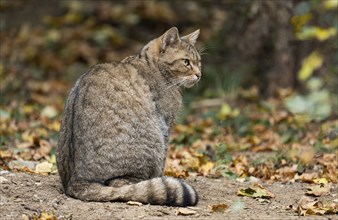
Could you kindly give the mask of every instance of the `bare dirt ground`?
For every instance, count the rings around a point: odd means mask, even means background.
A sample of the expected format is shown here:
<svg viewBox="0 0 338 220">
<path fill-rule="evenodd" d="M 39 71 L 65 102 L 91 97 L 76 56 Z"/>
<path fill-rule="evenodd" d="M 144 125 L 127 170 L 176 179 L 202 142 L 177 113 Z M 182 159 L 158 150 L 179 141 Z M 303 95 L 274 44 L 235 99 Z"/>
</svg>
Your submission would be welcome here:
<svg viewBox="0 0 338 220">
<path fill-rule="evenodd" d="M 300 217 L 292 210 L 288 208 L 291 205 L 295 205 L 304 194 L 304 187 L 308 184 L 302 183 L 295 183 L 289 184 L 275 183 L 271 184 L 263 183 L 262 185 L 275 194 L 275 198 L 272 198 L 269 203 L 262 203 L 261 201 L 248 197 L 240 197 L 235 194 L 239 189 L 251 186 L 251 183 L 246 182 L 242 183 L 233 180 L 223 179 L 214 179 L 202 177 L 188 177 L 187 182 L 194 186 L 199 194 L 200 200 L 198 206 L 190 208 L 196 213 L 186 216 L 177 214 L 179 208 L 149 205 L 136 206 L 132 206 L 125 203 L 93 202 L 84 202 L 68 197 L 61 192 L 59 178 L 57 174 L 49 175 L 50 176 L 17 172 L 6 172 L 1 175 L 1 198 L 0 207 L 1 219 L 31 219 L 40 214 L 44 211 L 50 214 L 52 210 L 58 219 L 196 219 L 295 219 L 299 218 L 306 219 L 338 219 L 337 216 L 330 215 L 324 216 L 312 216 Z M 212 212 L 209 206 L 224 203 L 230 206 L 226 213 L 220 212 Z M 332 200 L 332 194 L 326 197 Z"/>
</svg>

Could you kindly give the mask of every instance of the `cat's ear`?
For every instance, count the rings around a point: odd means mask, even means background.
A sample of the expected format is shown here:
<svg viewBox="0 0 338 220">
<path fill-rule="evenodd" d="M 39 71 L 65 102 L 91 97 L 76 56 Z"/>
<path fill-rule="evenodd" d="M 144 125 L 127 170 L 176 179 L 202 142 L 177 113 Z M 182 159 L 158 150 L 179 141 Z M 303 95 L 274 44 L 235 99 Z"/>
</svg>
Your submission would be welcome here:
<svg viewBox="0 0 338 220">
<path fill-rule="evenodd" d="M 181 39 L 185 40 L 191 43 L 191 44 L 195 44 L 197 40 L 200 33 L 200 30 L 199 29 L 195 31 L 190 34 L 187 35 L 182 37 Z"/>
<path fill-rule="evenodd" d="M 169 46 L 175 44 L 180 41 L 179 35 L 178 33 L 178 29 L 175 27 L 173 27 L 171 28 L 163 34 L 161 38 L 162 38 L 162 42 L 161 49 L 164 50 Z"/>
</svg>

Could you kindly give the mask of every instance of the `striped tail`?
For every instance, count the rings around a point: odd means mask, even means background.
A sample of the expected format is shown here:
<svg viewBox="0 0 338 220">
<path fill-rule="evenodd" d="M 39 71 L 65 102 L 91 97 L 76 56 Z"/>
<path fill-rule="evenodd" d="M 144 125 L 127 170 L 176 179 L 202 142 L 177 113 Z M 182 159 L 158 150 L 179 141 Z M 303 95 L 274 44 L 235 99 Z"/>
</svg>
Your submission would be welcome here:
<svg viewBox="0 0 338 220">
<path fill-rule="evenodd" d="M 66 194 L 75 198 L 87 201 L 120 201 L 124 202 L 131 201 L 135 201 L 147 204 L 173 206 L 195 206 L 198 202 L 198 196 L 193 187 L 181 180 L 170 177 L 158 177 L 152 179 L 139 182 L 134 184 L 117 187 L 106 186 L 99 183 L 87 182 L 79 182 L 71 184 L 65 190 Z"/>
<path fill-rule="evenodd" d="M 177 206 L 193 206 L 197 205 L 198 201 L 198 196 L 194 188 L 189 185 L 185 182 L 181 180 L 169 177 L 159 177 L 155 178 L 130 185 L 125 186 L 118 188 L 117 192 L 121 201 L 137 201 L 143 203 L 147 203 L 156 205 Z"/>
</svg>

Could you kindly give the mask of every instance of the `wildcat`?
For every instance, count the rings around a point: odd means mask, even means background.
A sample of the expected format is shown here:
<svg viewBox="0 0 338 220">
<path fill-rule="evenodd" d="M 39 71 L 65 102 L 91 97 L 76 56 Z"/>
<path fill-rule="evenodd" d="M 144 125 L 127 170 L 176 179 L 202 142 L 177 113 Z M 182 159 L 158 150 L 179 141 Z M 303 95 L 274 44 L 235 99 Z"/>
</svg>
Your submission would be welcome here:
<svg viewBox="0 0 338 220">
<path fill-rule="evenodd" d="M 86 201 L 136 201 L 144 203 L 172 206 L 192 206 L 197 204 L 198 196 L 195 190 L 182 180 L 163 176 L 170 130 L 174 123 L 182 102 L 181 87 L 192 87 L 201 79 L 201 57 L 194 46 L 199 34 L 199 30 L 180 38 L 176 26 L 167 31 L 160 37 L 153 40 L 143 47 L 137 55 L 128 57 L 121 61 L 96 65 L 80 77 L 71 91 L 65 106 L 59 140 L 57 146 L 57 166 L 65 194 Z"/>
</svg>

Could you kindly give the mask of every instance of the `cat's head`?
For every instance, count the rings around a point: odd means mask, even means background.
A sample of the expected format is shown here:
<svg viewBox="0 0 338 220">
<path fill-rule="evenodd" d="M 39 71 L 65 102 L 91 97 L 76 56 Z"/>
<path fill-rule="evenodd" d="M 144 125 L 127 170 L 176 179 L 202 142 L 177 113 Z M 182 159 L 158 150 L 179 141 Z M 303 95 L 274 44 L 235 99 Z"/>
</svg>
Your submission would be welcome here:
<svg viewBox="0 0 338 220">
<path fill-rule="evenodd" d="M 201 57 L 198 50 L 194 47 L 200 31 L 197 30 L 185 36 L 181 37 L 179 36 L 178 31 L 176 27 L 172 27 L 167 31 L 160 37 L 154 40 L 153 51 L 156 55 L 158 65 L 162 68 L 166 69 L 170 74 L 174 83 L 179 86 L 183 86 L 189 88 L 196 84 L 200 80 L 201 76 Z"/>
</svg>

